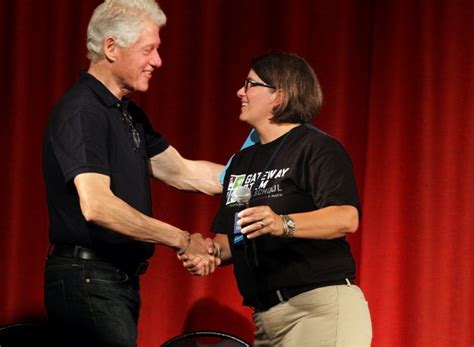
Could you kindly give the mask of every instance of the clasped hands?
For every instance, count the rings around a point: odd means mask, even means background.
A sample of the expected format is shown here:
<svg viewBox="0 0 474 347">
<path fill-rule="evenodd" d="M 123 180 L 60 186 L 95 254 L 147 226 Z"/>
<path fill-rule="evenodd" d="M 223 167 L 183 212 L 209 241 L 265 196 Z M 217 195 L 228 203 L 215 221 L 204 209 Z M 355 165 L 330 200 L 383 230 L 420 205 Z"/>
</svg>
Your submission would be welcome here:
<svg viewBox="0 0 474 347">
<path fill-rule="evenodd" d="M 198 233 L 193 233 L 190 237 L 189 245 L 184 253 L 180 255 L 177 254 L 178 259 L 182 262 L 184 267 L 193 275 L 205 276 L 215 271 L 215 269 L 221 264 L 221 260 L 218 256 L 218 249 L 210 238 L 204 239 L 202 235 Z"/>
<path fill-rule="evenodd" d="M 213 272 L 222 262 L 220 246 L 215 243 L 212 239 L 208 238 L 204 239 L 201 234 L 197 233 L 191 235 L 191 244 L 184 254 L 178 255 L 178 259 L 182 262 L 183 266 L 192 274 L 198 276 L 205 276 Z M 280 215 L 276 214 L 269 206 L 258 206 L 245 209 L 239 213 L 238 225 L 246 225 L 241 231 L 247 238 L 252 239 L 267 234 L 280 237 L 283 233 L 283 223 Z"/>
</svg>

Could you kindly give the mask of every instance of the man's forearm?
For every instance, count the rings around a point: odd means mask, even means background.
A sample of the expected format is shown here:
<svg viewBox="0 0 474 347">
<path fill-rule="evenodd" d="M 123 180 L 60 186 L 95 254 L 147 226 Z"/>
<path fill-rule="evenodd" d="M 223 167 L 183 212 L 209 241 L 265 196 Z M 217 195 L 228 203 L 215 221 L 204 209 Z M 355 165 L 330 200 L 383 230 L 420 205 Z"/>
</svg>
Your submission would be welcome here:
<svg viewBox="0 0 474 347">
<path fill-rule="evenodd" d="M 176 227 L 145 215 L 130 206 L 120 199 L 115 197 L 111 197 L 103 200 L 96 209 L 96 211 L 88 221 L 103 227 L 141 241 L 150 242 L 167 246 L 177 249 L 181 249 L 186 246 L 188 238 L 188 233 Z"/>
<path fill-rule="evenodd" d="M 79 196 L 81 211 L 84 217 L 87 221 L 138 240 L 161 244 L 177 249 L 181 249 L 186 246 L 188 238 L 188 233 L 178 228 L 145 215 L 131 206 L 121 199 L 114 195 L 110 189 L 110 178 L 104 175 L 93 173 L 86 173 L 77 176 L 74 180 Z"/>
<path fill-rule="evenodd" d="M 206 194 L 213 195 L 222 193 L 222 185 L 219 180 L 219 176 L 225 166 L 207 161 L 189 161 L 188 165 L 190 166 L 188 170 L 189 173 L 187 177 L 184 177 L 184 180 L 188 182 L 188 185 L 192 187 L 196 190 L 202 192 Z"/>
<path fill-rule="evenodd" d="M 219 180 L 219 176 L 224 168 L 223 165 L 201 160 L 189 160 L 182 157 L 175 148 L 169 146 L 165 151 L 155 156 L 150 159 L 151 172 L 154 177 L 178 189 L 192 191 L 198 191 L 210 195 L 222 193 L 222 186 Z"/>
</svg>

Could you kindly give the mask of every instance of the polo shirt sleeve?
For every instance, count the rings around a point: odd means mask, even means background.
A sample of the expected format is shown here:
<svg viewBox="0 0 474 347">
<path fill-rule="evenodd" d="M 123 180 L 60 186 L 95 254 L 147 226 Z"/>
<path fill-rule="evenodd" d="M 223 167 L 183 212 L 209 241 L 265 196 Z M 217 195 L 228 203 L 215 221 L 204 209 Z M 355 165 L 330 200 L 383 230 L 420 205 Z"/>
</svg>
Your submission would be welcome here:
<svg viewBox="0 0 474 347">
<path fill-rule="evenodd" d="M 107 152 L 107 132 L 108 124 L 105 115 L 84 111 L 80 111 L 70 117 L 54 129 L 54 133 L 50 136 L 50 142 L 64 177 L 66 183 L 73 179 L 79 174 L 89 172 L 93 172 L 106 175 L 110 175 L 110 171 Z"/>
<path fill-rule="evenodd" d="M 165 138 L 159 133 L 155 131 L 150 123 L 146 117 L 144 123 L 145 139 L 147 147 L 147 155 L 149 159 L 156 155 L 166 150 L 169 146 L 169 145 Z"/>
<path fill-rule="evenodd" d="M 316 206 L 320 208 L 331 206 L 346 205 L 350 205 L 355 207 L 360 211 L 360 202 L 351 160 L 344 148 L 334 139 L 328 137 L 321 146 L 316 150 L 312 151 L 313 155 L 309 165 L 307 165 L 306 184 L 310 187 L 313 200 Z"/>
<path fill-rule="evenodd" d="M 141 108 L 131 101 L 128 108 L 130 112 L 133 116 L 137 123 L 142 125 L 146 144 L 147 157 L 150 158 L 166 150 L 169 146 L 169 145 L 165 138 L 159 133 L 154 130 L 148 118 Z"/>
</svg>

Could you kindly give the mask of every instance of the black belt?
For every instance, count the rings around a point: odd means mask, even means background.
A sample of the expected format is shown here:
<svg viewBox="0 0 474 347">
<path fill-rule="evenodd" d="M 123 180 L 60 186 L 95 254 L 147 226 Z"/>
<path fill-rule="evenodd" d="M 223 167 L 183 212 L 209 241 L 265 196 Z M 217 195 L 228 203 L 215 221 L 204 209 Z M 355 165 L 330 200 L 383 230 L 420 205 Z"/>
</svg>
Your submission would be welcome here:
<svg viewBox="0 0 474 347">
<path fill-rule="evenodd" d="M 302 293 L 318 288 L 334 285 L 351 284 L 350 279 L 341 279 L 343 280 L 330 281 L 322 283 L 306 285 L 304 286 L 292 287 L 284 288 L 261 295 L 253 300 L 249 300 L 253 303 L 249 304 L 258 312 L 262 312 L 267 310 L 280 303 L 286 302 L 291 298 Z"/>
<path fill-rule="evenodd" d="M 109 259 L 105 257 L 100 256 L 90 249 L 82 246 L 76 245 L 75 246 L 69 245 L 54 244 L 50 246 L 49 255 L 71 258 L 87 260 L 103 262 L 109 263 L 116 266 L 116 264 Z M 130 274 L 137 275 L 141 275 L 145 273 L 148 267 L 148 261 L 143 261 L 139 262 L 136 262 L 132 264 L 117 265 L 121 269 L 126 272 Z"/>
</svg>

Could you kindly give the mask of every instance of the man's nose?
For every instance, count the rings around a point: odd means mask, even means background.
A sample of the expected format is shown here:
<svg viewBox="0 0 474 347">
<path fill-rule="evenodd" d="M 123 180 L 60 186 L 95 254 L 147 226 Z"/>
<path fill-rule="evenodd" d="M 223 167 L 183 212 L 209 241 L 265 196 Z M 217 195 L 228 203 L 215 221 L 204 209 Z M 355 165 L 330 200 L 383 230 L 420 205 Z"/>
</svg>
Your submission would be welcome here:
<svg viewBox="0 0 474 347">
<path fill-rule="evenodd" d="M 150 61 L 150 64 L 155 67 L 160 67 L 162 64 L 162 60 L 157 50 L 154 50 L 152 58 Z"/>
</svg>

